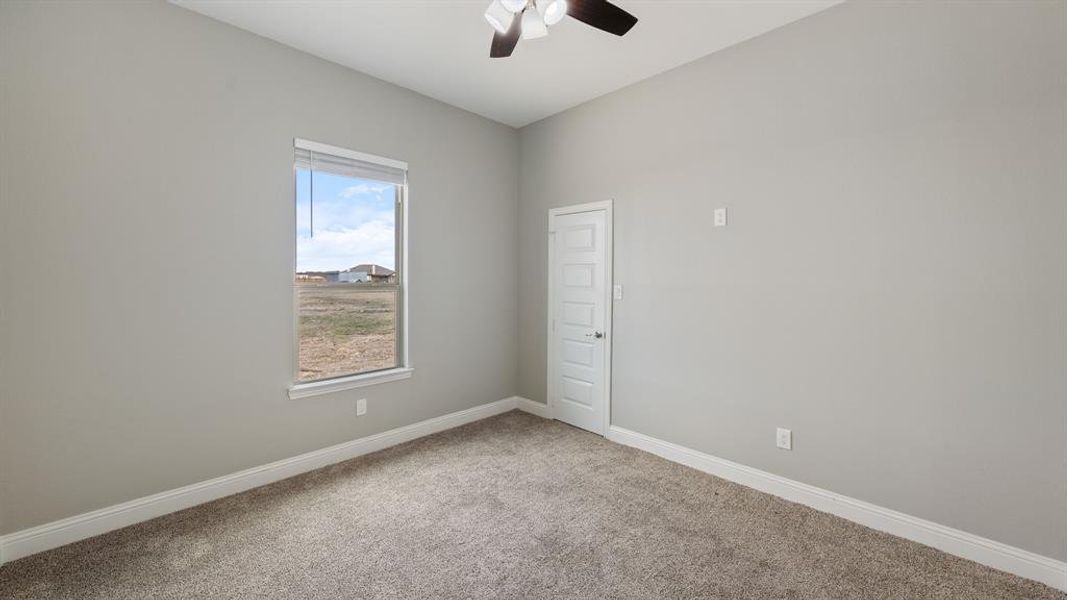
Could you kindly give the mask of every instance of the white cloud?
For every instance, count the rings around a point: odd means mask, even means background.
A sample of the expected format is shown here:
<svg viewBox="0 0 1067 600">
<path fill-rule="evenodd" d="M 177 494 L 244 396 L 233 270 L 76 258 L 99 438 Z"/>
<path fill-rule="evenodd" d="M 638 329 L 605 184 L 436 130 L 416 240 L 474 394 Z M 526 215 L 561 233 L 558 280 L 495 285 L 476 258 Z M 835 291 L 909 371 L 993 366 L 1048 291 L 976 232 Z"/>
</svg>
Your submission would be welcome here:
<svg viewBox="0 0 1067 600">
<path fill-rule="evenodd" d="M 384 220 L 373 220 L 362 223 L 357 228 L 343 229 L 316 230 L 313 237 L 297 239 L 298 272 L 343 270 L 362 263 L 376 264 L 395 270 L 395 230 L 392 222 Z"/>
<path fill-rule="evenodd" d="M 392 186 L 385 184 L 360 183 L 356 185 L 347 187 L 340 192 L 340 196 L 346 198 L 350 198 L 358 194 L 372 194 L 379 195 L 390 189 Z"/>
</svg>

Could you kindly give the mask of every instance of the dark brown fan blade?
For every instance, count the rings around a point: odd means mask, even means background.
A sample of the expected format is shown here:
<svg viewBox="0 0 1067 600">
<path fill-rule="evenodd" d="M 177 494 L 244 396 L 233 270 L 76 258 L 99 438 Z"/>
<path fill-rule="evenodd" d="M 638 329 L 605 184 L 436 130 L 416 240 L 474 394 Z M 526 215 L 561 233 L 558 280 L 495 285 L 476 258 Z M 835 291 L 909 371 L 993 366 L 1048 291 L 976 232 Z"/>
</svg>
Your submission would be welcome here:
<svg viewBox="0 0 1067 600">
<path fill-rule="evenodd" d="M 605 0 L 568 0 L 568 15 L 592 27 L 620 36 L 624 35 L 637 23 L 638 19 L 624 10 Z"/>
<path fill-rule="evenodd" d="M 521 28 L 522 12 L 514 16 L 513 20 L 507 32 L 502 34 L 494 30 L 490 53 L 491 58 L 509 57 L 513 52 L 517 44 L 521 34 Z"/>
</svg>

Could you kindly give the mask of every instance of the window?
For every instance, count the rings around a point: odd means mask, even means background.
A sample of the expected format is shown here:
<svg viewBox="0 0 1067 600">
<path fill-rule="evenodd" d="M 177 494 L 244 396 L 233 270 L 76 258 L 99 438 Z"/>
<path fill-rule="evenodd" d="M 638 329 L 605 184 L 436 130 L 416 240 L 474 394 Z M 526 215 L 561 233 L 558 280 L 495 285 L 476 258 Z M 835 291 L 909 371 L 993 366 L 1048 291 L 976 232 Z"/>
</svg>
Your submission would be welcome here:
<svg viewBox="0 0 1067 600">
<path fill-rule="evenodd" d="M 294 283 L 296 314 L 296 369 L 294 390 L 313 387 L 331 391 L 330 383 L 347 379 L 370 380 L 374 377 L 352 377 L 370 374 L 393 375 L 404 366 L 404 329 L 403 216 L 406 187 L 406 163 L 297 139 L 295 146 L 296 262 Z"/>
</svg>

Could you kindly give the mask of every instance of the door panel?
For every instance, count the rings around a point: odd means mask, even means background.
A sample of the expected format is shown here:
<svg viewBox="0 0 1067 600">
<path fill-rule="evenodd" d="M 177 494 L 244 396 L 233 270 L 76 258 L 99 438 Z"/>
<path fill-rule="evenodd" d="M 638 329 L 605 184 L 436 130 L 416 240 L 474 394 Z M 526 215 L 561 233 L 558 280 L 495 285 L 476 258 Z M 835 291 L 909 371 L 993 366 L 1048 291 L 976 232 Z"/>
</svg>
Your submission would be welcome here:
<svg viewBox="0 0 1067 600">
<path fill-rule="evenodd" d="M 553 268 L 550 274 L 554 320 L 550 342 L 553 346 L 550 389 L 554 418 L 603 435 L 607 406 L 606 364 L 607 324 L 607 291 L 610 287 L 606 228 L 607 210 L 597 210 L 553 216 Z"/>
<path fill-rule="evenodd" d="M 594 323 L 594 313 L 596 308 L 595 304 L 587 303 L 562 302 L 562 321 L 568 325 L 592 327 Z"/>
<path fill-rule="evenodd" d="M 571 340 L 564 340 L 562 343 L 562 362 L 577 366 L 592 367 L 594 363 L 594 344 L 578 342 Z"/>
<path fill-rule="evenodd" d="M 592 288 L 593 286 L 595 265 L 587 264 L 565 264 L 563 270 L 563 286 L 570 288 Z"/>
</svg>

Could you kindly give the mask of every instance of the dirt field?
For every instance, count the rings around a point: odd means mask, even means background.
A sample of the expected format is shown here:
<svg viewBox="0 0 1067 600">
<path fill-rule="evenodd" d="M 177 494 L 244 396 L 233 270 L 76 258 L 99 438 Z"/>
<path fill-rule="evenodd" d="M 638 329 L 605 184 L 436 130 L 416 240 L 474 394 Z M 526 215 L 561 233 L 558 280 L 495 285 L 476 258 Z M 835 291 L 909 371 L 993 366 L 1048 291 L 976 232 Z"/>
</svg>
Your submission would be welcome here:
<svg viewBox="0 0 1067 600">
<path fill-rule="evenodd" d="M 395 335 L 396 293 L 394 288 L 377 288 L 367 284 L 348 284 L 318 285 L 298 285 L 299 310 L 299 380 L 306 381 L 396 366 L 396 340 Z"/>
</svg>

